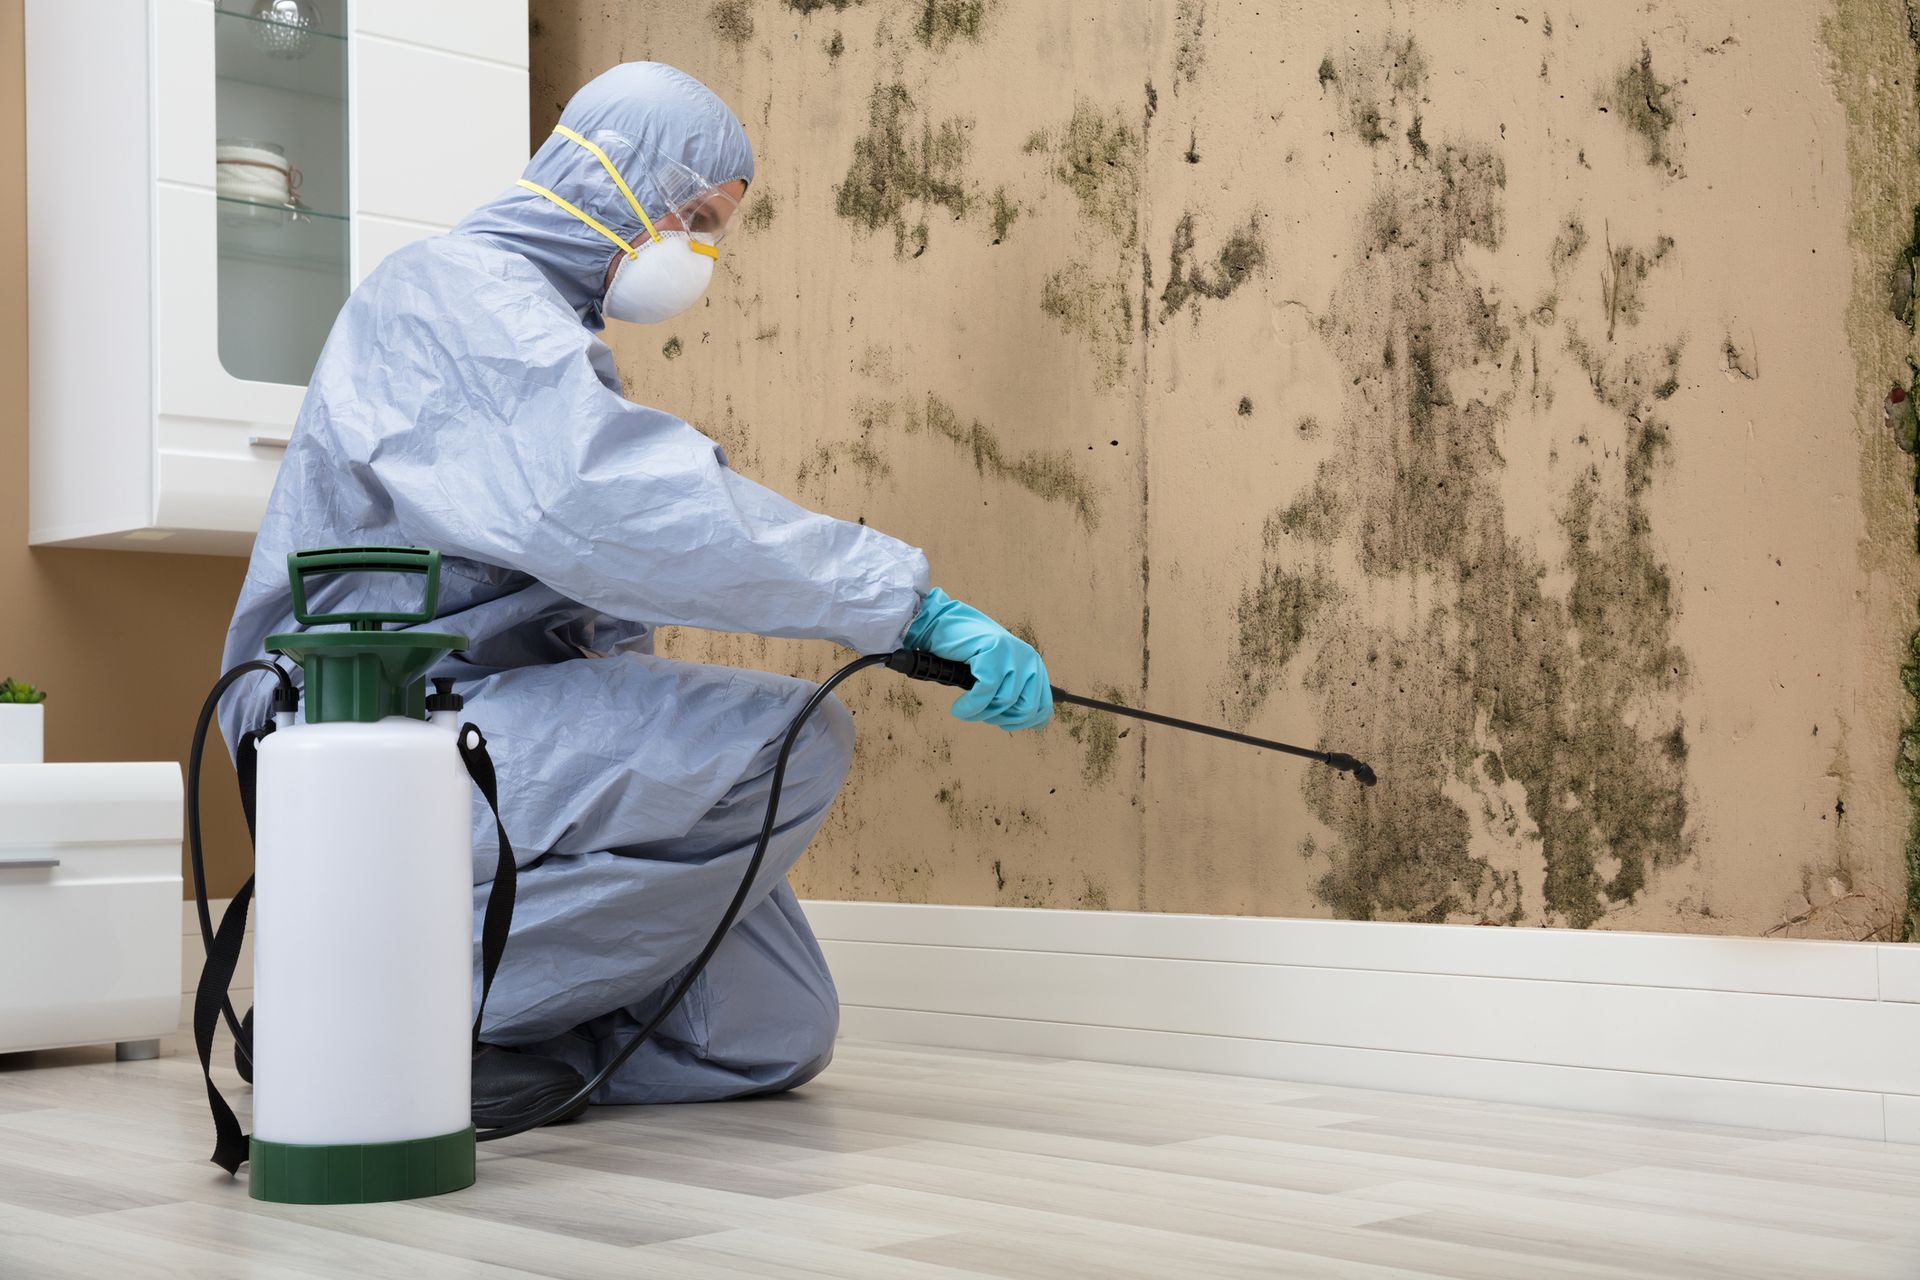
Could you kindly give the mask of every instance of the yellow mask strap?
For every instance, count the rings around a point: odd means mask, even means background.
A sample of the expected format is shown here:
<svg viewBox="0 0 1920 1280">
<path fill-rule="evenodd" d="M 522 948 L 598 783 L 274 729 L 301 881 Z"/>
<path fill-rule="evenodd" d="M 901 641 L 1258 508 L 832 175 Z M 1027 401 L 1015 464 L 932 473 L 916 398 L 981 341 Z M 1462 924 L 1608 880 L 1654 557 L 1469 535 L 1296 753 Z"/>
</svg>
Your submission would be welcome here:
<svg viewBox="0 0 1920 1280">
<path fill-rule="evenodd" d="M 541 195 L 577 218 L 609 240 L 630 258 L 637 256 L 638 251 L 599 221 L 559 195 L 547 188 L 523 178 L 516 181 L 518 186 Z"/>
<path fill-rule="evenodd" d="M 553 132 L 582 146 L 595 156 L 610 176 L 637 216 L 653 241 L 659 242 L 661 237 L 644 209 L 622 176 L 601 147 L 582 135 L 562 125 L 556 125 Z"/>
</svg>

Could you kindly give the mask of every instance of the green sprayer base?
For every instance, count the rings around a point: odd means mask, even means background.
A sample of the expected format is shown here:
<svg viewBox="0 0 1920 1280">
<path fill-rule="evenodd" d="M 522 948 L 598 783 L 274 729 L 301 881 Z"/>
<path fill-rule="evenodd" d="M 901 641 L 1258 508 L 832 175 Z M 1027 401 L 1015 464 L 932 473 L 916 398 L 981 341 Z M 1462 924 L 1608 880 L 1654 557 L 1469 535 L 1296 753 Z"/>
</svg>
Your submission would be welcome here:
<svg viewBox="0 0 1920 1280">
<path fill-rule="evenodd" d="M 443 1194 L 473 1185 L 476 1175 L 476 1135 L 473 1127 L 461 1131 L 423 1139 L 373 1144 L 295 1145 L 252 1139 L 250 1153 L 250 1193 L 253 1199 L 282 1203 L 345 1204 L 403 1200 Z"/>
</svg>

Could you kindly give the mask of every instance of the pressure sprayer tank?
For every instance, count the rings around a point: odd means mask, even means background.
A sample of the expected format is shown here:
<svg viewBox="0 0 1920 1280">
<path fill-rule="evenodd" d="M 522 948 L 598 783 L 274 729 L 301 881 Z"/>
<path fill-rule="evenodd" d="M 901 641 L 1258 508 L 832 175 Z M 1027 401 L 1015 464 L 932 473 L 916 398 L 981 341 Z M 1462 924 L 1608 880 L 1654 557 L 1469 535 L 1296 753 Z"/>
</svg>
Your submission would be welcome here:
<svg viewBox="0 0 1920 1280">
<path fill-rule="evenodd" d="M 475 1180 L 475 1137 L 470 1110 L 472 988 L 471 787 L 457 750 L 457 699 L 426 697 L 425 672 L 467 641 L 459 635 L 381 630 L 381 623 L 429 623 L 437 606 L 439 553 L 398 547 L 298 552 L 289 558 L 295 617 L 304 626 L 347 623 L 345 631 L 308 631 L 269 637 L 266 648 L 298 661 L 304 670 L 305 723 L 282 727 L 261 740 L 257 768 L 251 1196 L 272 1202 L 345 1203 L 413 1198 L 463 1188 Z M 403 571 L 426 576 L 425 605 L 416 612 L 308 613 L 306 581 L 325 574 Z"/>
</svg>

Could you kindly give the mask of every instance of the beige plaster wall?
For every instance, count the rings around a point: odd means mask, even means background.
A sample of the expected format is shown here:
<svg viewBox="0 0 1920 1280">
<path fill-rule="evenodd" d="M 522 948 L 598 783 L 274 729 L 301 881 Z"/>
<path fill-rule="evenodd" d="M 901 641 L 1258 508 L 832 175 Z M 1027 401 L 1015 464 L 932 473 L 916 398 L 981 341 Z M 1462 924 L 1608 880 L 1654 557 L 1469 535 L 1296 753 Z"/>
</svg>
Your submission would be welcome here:
<svg viewBox="0 0 1920 1280">
<path fill-rule="evenodd" d="M 1272 755 L 1079 715 L 1016 738 L 950 721 L 940 695 L 872 676 L 849 696 L 863 734 L 853 786 L 796 879 L 813 896 L 1851 937 L 1901 934 L 1909 805 L 1894 764 L 1909 705 L 1898 678 L 1917 599 L 1912 470 L 1880 413 L 1915 346 L 1888 290 L 1920 196 L 1910 17 L 1900 0 L 1330 4 L 1317 0 L 693 0 L 629 6 L 534 0 L 532 137 L 542 137 L 572 89 L 616 60 L 652 57 L 690 69 L 732 102 L 756 140 L 761 173 L 706 307 L 666 326 L 610 331 L 632 397 L 679 412 L 726 444 L 737 468 L 806 502 L 925 546 L 939 583 L 1031 635 L 1063 686 L 1362 754 L 1384 777 L 1372 792 Z M 820 676 L 844 657 L 815 646 L 677 633 L 668 651 Z"/>
</svg>

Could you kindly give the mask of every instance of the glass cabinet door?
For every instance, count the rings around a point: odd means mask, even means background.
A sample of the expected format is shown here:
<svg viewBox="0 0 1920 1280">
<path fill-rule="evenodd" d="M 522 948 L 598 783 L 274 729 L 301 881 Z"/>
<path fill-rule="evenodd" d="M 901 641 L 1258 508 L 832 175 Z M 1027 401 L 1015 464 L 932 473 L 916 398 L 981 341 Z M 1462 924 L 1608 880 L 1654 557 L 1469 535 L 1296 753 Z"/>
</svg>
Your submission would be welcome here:
<svg viewBox="0 0 1920 1280">
<path fill-rule="evenodd" d="M 215 149 L 218 234 L 218 349 L 222 366 L 236 379 L 304 386 L 349 288 L 347 60 L 346 0 L 218 0 L 215 15 L 216 134 Z"/>
</svg>

